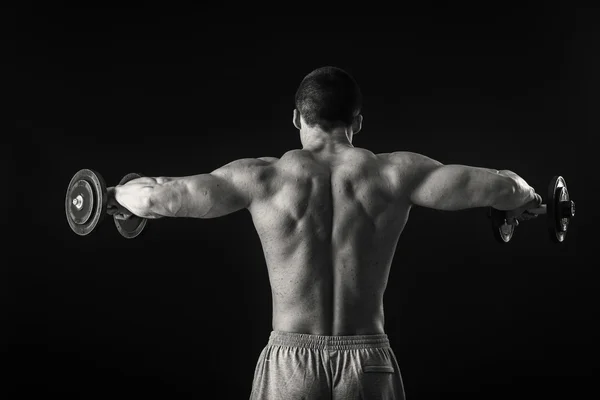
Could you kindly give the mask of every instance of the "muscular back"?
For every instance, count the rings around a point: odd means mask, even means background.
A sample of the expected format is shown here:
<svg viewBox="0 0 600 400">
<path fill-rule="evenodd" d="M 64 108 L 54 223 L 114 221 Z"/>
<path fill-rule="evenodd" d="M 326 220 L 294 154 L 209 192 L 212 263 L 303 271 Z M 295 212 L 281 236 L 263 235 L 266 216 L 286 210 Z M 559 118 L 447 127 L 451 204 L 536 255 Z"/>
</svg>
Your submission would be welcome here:
<svg viewBox="0 0 600 400">
<path fill-rule="evenodd" d="M 387 159 L 360 148 L 348 148 L 334 153 L 316 153 L 304 150 L 296 150 L 286 153 L 280 160 L 274 160 L 260 177 L 263 195 L 255 198 L 249 208 L 263 247 L 272 291 L 273 307 L 273 330 L 331 335 L 371 334 L 384 332 L 383 298 L 397 241 L 405 225 L 410 208 L 409 201 L 401 197 L 403 180 L 398 178 L 398 163 L 390 164 Z"/>
<path fill-rule="evenodd" d="M 138 178 L 114 189 L 115 200 L 136 215 L 148 218 L 167 216 L 205 218 L 219 217 L 245 208 L 249 210 L 262 243 L 269 274 L 273 301 L 273 330 L 331 335 L 348 335 L 384 333 L 383 297 L 397 241 L 405 225 L 412 204 L 442 210 L 452 210 L 489 206 L 509 210 L 539 202 L 539 197 L 525 181 L 513 173 L 460 165 L 444 165 L 423 155 L 407 152 L 375 155 L 367 150 L 343 146 L 324 146 L 318 150 L 292 150 L 279 159 L 244 159 L 235 161 L 210 173 L 178 178 L 149 178 Z"/>
</svg>

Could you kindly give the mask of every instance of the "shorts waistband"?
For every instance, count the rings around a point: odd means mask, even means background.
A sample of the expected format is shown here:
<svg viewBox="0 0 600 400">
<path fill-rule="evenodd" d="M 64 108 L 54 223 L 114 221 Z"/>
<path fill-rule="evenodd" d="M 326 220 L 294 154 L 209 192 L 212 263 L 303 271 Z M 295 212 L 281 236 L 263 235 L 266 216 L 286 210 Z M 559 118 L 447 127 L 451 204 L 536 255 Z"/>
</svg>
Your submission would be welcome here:
<svg viewBox="0 0 600 400">
<path fill-rule="evenodd" d="M 387 334 L 359 335 L 335 336 L 318 335 L 272 331 L 268 343 L 271 346 L 277 346 L 296 347 L 320 350 L 350 350 L 361 349 L 384 348 L 389 348 L 390 344 Z"/>
</svg>

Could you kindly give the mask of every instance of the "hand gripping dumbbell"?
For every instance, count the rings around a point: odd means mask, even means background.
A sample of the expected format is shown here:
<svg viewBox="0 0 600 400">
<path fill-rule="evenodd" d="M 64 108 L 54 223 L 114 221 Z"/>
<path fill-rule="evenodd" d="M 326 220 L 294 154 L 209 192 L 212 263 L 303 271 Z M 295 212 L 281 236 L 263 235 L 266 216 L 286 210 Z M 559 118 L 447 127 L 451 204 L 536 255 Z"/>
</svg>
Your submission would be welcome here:
<svg viewBox="0 0 600 400">
<path fill-rule="evenodd" d="M 550 182 L 548 188 L 547 204 L 543 204 L 538 208 L 527 210 L 528 213 L 539 215 L 546 215 L 548 233 L 552 241 L 559 244 L 565 240 L 570 222 L 575 215 L 575 203 L 570 198 L 565 179 L 561 176 L 554 176 Z M 492 229 L 495 239 L 501 243 L 507 243 L 511 240 L 517 224 L 509 223 L 508 212 L 499 210 L 489 207 L 488 216 L 491 220 Z"/>
</svg>

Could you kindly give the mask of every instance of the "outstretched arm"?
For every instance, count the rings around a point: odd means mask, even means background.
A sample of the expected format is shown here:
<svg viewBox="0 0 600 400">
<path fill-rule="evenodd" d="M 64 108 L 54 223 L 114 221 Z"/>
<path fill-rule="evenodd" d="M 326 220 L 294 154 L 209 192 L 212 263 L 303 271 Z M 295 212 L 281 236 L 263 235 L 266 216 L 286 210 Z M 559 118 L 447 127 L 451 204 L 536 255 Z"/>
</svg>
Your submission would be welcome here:
<svg viewBox="0 0 600 400">
<path fill-rule="evenodd" d="M 392 162 L 396 161 L 401 167 L 409 167 L 413 172 L 410 178 L 409 201 L 415 205 L 441 210 L 457 210 L 489 206 L 502 210 L 514 210 L 530 202 L 537 202 L 539 198 L 532 187 L 515 173 L 507 170 L 500 171 L 491 169 L 462 165 L 444 165 L 437 161 L 422 155 L 414 153 L 392 153 L 389 158 Z"/>
<path fill-rule="evenodd" d="M 213 218 L 229 214 L 248 207 L 255 198 L 262 196 L 266 189 L 267 179 L 271 174 L 273 166 L 270 159 L 249 159 L 234 161 L 209 173 L 183 177 L 165 177 L 151 178 L 145 177 L 132 180 L 123 185 L 109 188 L 109 206 L 118 204 L 133 214 L 145 218 L 178 217 L 207 218 Z"/>
</svg>

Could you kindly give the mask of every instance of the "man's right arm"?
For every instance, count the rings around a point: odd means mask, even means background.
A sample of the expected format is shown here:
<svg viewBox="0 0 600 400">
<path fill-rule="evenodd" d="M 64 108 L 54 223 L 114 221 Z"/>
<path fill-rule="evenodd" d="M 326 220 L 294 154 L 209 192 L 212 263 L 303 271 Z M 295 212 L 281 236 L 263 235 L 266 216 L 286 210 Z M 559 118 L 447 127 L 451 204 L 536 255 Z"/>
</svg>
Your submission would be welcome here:
<svg viewBox="0 0 600 400">
<path fill-rule="evenodd" d="M 109 214 L 118 214 L 123 212 L 118 208 L 124 208 L 132 214 L 144 218 L 178 217 L 213 218 L 226 215 L 248 207 L 253 200 L 264 195 L 268 182 L 268 177 L 273 176 L 273 164 L 276 158 L 268 157 L 263 157 L 258 159 L 250 158 L 242 159 L 231 162 L 209 173 L 178 177 L 145 177 L 134 179 L 124 184 L 109 188 Z"/>
<path fill-rule="evenodd" d="M 428 157 L 419 154 L 402 152 L 390 154 L 390 161 L 398 163 L 411 170 L 409 181 L 409 200 L 412 204 L 424 207 L 447 211 L 490 206 L 500 210 L 514 210 L 528 203 L 536 200 L 535 190 L 515 173 L 505 170 L 501 171 L 464 165 L 445 165 Z"/>
</svg>

